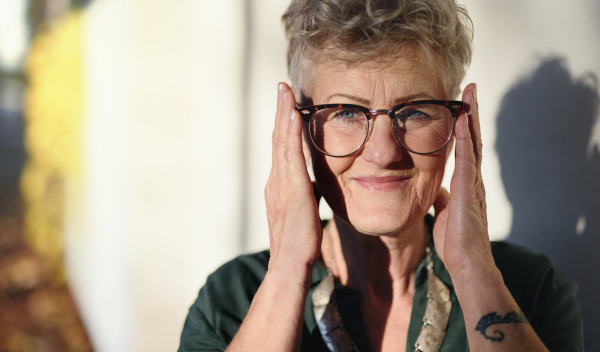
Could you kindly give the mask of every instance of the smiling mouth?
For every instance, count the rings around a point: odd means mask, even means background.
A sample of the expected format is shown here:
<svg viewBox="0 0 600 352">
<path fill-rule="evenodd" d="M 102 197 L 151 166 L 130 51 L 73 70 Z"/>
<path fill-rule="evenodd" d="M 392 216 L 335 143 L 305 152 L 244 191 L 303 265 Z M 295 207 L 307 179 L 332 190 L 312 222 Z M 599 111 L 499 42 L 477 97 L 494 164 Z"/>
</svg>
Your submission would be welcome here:
<svg viewBox="0 0 600 352">
<path fill-rule="evenodd" d="M 389 176 L 383 177 L 367 176 L 369 177 L 364 177 L 354 178 L 354 179 L 358 185 L 366 189 L 371 191 L 382 192 L 387 192 L 392 191 L 400 187 L 404 184 L 407 183 L 410 177 Z"/>
</svg>

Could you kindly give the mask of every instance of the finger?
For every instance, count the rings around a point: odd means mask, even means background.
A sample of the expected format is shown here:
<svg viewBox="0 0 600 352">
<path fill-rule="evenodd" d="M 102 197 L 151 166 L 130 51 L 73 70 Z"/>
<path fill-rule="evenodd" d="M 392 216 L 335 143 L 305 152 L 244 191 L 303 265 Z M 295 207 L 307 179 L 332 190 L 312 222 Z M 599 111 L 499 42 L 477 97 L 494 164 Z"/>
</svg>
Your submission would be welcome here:
<svg viewBox="0 0 600 352">
<path fill-rule="evenodd" d="M 293 93 L 290 90 L 284 104 L 289 110 L 289 118 L 284 155 L 288 172 L 288 176 L 294 178 L 296 182 L 303 181 L 308 178 L 308 175 L 306 167 L 306 162 L 303 151 L 302 134 L 302 124 L 300 115 L 295 108 L 295 101 Z"/>
<path fill-rule="evenodd" d="M 276 110 L 275 127 L 279 126 L 278 125 L 279 120 L 279 116 L 281 112 L 281 108 L 283 97 L 283 90 L 284 84 L 283 82 L 279 82 L 277 86 L 277 91 L 278 89 L 277 96 L 277 105 Z"/>
<path fill-rule="evenodd" d="M 434 209 L 435 213 L 435 216 L 438 216 L 447 206 L 450 199 L 450 195 L 448 191 L 443 187 L 440 187 L 436 198 L 433 204 Z"/>
<path fill-rule="evenodd" d="M 468 109 L 467 113 L 469 118 L 469 122 L 470 132 L 473 142 L 474 153 L 476 162 L 477 169 L 480 170 L 482 161 L 482 143 L 480 122 L 479 115 L 477 96 L 477 88 L 476 84 L 472 83 L 465 88 L 463 95 L 463 99 L 468 103 Z"/>
<path fill-rule="evenodd" d="M 282 94 L 283 86 L 283 82 L 279 82 L 277 87 L 278 91 L 277 96 L 277 101 L 275 118 L 274 127 L 272 138 L 273 142 L 273 146 L 275 145 L 276 141 L 279 121 L 279 118 L 281 110 L 281 104 L 283 95 Z"/>
<path fill-rule="evenodd" d="M 290 119 L 290 98 L 293 99 L 293 94 L 291 90 L 287 84 L 282 83 L 282 99 L 281 104 L 280 113 L 278 117 L 277 137 L 278 143 L 277 142 L 278 147 L 284 148 Z M 295 101 L 293 105 L 295 107 Z"/>
<path fill-rule="evenodd" d="M 272 135 L 272 173 L 276 172 L 277 166 L 277 147 L 276 149 L 278 138 L 278 133 L 279 123 L 281 112 L 281 108 L 283 97 L 282 91 L 284 82 L 279 82 L 278 84 L 277 105 L 275 117 L 274 127 Z"/>
<path fill-rule="evenodd" d="M 451 190 L 453 193 L 459 189 L 454 189 L 455 186 L 468 189 L 474 184 L 476 177 L 476 163 L 473 143 L 471 136 L 468 121 L 467 113 L 461 113 L 457 120 L 456 127 L 456 144 L 455 169 L 451 186 Z"/>
</svg>

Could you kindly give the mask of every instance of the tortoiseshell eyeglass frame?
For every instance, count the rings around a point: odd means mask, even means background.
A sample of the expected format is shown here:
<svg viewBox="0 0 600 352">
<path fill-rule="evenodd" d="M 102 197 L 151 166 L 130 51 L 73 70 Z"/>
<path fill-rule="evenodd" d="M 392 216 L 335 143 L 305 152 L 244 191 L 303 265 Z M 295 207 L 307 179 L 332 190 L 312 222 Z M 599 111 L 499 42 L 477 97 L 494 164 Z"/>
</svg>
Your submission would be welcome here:
<svg viewBox="0 0 600 352">
<path fill-rule="evenodd" d="M 382 114 L 387 114 L 393 122 L 397 112 L 402 109 L 409 106 L 428 105 L 438 105 L 443 106 L 449 109 L 453 118 L 451 131 L 447 139 L 443 145 L 435 151 L 423 153 L 414 151 L 402 144 L 395 132 L 394 135 L 401 146 L 411 153 L 422 155 L 432 154 L 437 152 L 445 147 L 451 139 L 454 131 L 456 120 L 464 108 L 464 102 L 460 101 L 440 100 L 419 100 L 406 102 L 398 105 L 389 110 L 385 109 L 378 109 L 372 110 L 359 105 L 349 104 L 330 104 L 314 105 L 295 108 L 300 114 L 303 120 L 308 123 L 313 114 L 320 110 L 335 108 L 352 108 L 357 109 L 363 112 L 369 122 L 375 115 Z M 368 123 L 364 141 L 359 148 L 351 153 L 344 155 L 331 155 L 321 150 L 315 145 L 320 152 L 331 157 L 345 157 L 353 154 L 362 149 L 367 139 L 370 128 L 370 123 Z"/>
</svg>

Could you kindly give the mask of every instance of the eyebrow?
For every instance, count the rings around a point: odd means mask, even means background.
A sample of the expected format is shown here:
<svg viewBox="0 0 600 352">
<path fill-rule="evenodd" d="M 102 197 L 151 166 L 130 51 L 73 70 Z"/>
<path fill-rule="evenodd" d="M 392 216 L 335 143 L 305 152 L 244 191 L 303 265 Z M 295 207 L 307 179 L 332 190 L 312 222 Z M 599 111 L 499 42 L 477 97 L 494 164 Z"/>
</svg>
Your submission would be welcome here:
<svg viewBox="0 0 600 352">
<path fill-rule="evenodd" d="M 342 93 L 334 93 L 327 97 L 325 101 L 326 103 L 330 103 L 330 99 L 334 97 L 342 97 L 350 99 L 360 103 L 364 105 L 370 105 L 371 101 L 367 99 L 362 98 L 348 94 Z"/>
<path fill-rule="evenodd" d="M 397 98 L 394 101 L 393 105 L 398 105 L 405 102 L 411 101 L 417 99 L 424 99 L 422 98 L 428 99 L 435 100 L 435 98 L 425 93 L 419 93 Z M 372 105 L 370 100 L 355 96 L 350 94 L 340 93 L 332 93 L 325 101 L 326 103 L 330 103 L 330 99 L 334 97 L 342 97 L 350 99 L 355 101 L 364 105 Z"/>
</svg>

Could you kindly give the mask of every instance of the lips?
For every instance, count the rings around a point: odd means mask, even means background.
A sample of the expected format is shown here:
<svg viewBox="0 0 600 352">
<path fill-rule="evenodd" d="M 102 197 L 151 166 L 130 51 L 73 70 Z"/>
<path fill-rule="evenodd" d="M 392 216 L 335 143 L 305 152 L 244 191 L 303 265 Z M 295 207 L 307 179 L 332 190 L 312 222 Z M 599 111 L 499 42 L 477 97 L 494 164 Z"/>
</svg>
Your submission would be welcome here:
<svg viewBox="0 0 600 352">
<path fill-rule="evenodd" d="M 402 176 L 386 176 L 382 177 L 372 176 L 368 176 L 364 177 L 359 177 L 354 179 L 358 185 L 368 190 L 372 191 L 383 192 L 387 192 L 392 191 L 400 187 L 408 181 L 410 177 Z"/>
</svg>

